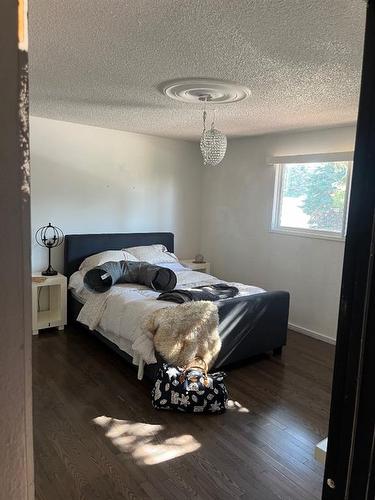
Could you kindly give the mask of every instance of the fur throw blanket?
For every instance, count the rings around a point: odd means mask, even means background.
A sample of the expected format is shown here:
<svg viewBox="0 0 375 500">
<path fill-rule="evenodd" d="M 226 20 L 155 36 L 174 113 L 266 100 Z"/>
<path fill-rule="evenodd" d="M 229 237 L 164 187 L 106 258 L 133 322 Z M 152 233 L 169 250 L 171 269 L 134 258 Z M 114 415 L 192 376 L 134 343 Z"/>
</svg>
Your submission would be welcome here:
<svg viewBox="0 0 375 500">
<path fill-rule="evenodd" d="M 181 304 L 175 307 L 168 307 L 157 310 L 147 317 L 143 325 L 144 329 L 152 333 L 155 348 L 168 363 L 182 367 L 193 361 L 197 357 L 204 359 L 209 368 L 212 366 L 221 348 L 221 342 L 218 331 L 219 320 L 217 306 L 208 301 L 198 301 Z"/>
</svg>

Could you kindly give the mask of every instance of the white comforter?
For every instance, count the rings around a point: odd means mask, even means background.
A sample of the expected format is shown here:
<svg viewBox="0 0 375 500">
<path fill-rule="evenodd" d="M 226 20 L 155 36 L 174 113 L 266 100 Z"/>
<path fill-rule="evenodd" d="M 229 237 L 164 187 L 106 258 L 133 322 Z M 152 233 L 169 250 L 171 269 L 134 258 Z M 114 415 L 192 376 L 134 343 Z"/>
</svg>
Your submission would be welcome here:
<svg viewBox="0 0 375 500">
<path fill-rule="evenodd" d="M 142 323 L 145 317 L 156 309 L 168 307 L 178 307 L 178 304 L 156 300 L 158 293 L 142 285 L 124 284 L 113 286 L 110 291 L 102 294 L 94 294 L 85 289 L 83 283 L 84 272 L 78 271 L 70 277 L 69 287 L 75 295 L 84 305 L 77 319 L 92 330 L 97 329 L 113 342 L 121 349 L 128 351 L 130 344 L 135 357 L 134 362 L 138 364 L 138 358 L 142 359 L 147 363 L 156 363 L 152 335 L 142 329 Z M 192 287 L 215 283 L 224 282 L 213 276 L 188 269 L 177 273 L 177 283 L 176 288 Z M 249 295 L 264 292 L 262 288 L 236 283 L 228 283 L 237 287 L 240 291 L 239 295 Z"/>
</svg>

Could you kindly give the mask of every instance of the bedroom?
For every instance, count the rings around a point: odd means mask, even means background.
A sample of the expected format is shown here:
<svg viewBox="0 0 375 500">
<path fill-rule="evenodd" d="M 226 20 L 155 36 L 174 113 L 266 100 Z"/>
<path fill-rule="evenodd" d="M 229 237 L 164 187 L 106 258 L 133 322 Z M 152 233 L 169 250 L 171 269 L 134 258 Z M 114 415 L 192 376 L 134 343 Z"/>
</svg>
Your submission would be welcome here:
<svg viewBox="0 0 375 500">
<path fill-rule="evenodd" d="M 38 499 L 190 498 L 321 499 L 325 452 L 316 446 L 328 436 L 333 369 L 361 77 L 366 4 L 352 0 L 318 1 L 223 1 L 65 2 L 33 0 L 29 7 L 31 209 L 31 242 L 33 285 L 33 395 L 35 492 Z M 157 410 L 149 392 L 155 382 L 155 362 L 162 353 L 165 361 L 178 367 L 203 358 L 202 372 L 224 371 L 229 398 L 224 414 L 198 416 Z M 233 298 L 214 297 L 204 310 L 216 324 L 207 334 L 219 336 L 220 348 L 208 354 L 194 338 L 195 355 L 180 364 L 160 341 L 163 313 L 183 310 L 193 315 L 201 303 L 200 298 L 180 304 L 154 299 L 165 289 L 177 300 L 172 288 L 212 293 L 219 282 L 235 289 Z M 108 294 L 91 294 L 87 277 L 94 268 L 110 261 L 126 261 L 126 273 L 145 262 L 156 267 L 139 270 L 177 277 L 177 285 L 161 287 L 140 278 L 112 288 Z M 215 165 L 200 137 L 212 127 L 220 133 L 220 163 Z M 61 230 L 49 253 L 38 229 L 50 223 Z M 184 334 L 182 325 L 166 316 L 166 335 Z M 42 276 L 49 263 L 59 275 Z M 152 331 L 143 326 L 156 317 Z M 204 335 L 203 319 L 195 331 Z"/>
</svg>

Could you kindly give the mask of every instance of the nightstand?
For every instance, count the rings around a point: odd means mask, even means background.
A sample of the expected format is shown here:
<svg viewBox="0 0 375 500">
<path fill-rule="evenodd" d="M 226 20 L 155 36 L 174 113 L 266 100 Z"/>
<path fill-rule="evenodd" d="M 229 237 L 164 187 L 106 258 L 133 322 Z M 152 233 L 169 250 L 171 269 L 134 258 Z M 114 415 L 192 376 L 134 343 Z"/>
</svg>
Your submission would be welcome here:
<svg viewBox="0 0 375 500">
<path fill-rule="evenodd" d="M 192 261 L 194 260 L 181 260 L 182 264 L 184 264 L 184 265 L 192 270 L 197 271 L 208 273 L 210 273 L 210 263 L 208 262 L 196 263 Z"/>
<path fill-rule="evenodd" d="M 64 275 L 58 274 L 54 276 L 43 276 L 40 272 L 32 274 L 33 281 L 32 284 L 32 327 L 33 335 L 37 335 L 40 329 L 55 327 L 62 331 L 67 323 L 67 279 Z"/>
</svg>

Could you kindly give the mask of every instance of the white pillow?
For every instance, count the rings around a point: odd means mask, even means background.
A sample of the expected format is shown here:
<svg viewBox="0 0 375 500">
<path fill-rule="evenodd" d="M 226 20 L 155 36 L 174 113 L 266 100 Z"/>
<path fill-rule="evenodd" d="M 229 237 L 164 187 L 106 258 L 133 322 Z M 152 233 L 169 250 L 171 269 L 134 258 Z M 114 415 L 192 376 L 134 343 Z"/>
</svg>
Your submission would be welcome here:
<svg viewBox="0 0 375 500">
<path fill-rule="evenodd" d="M 178 262 L 178 258 L 172 252 L 168 252 L 167 248 L 161 244 L 156 244 L 152 245 L 132 247 L 123 250 L 130 253 L 134 256 L 140 261 L 148 262 L 153 264 L 160 263 L 165 263 Z"/>
<path fill-rule="evenodd" d="M 167 262 L 169 263 L 163 262 L 157 262 L 153 264 L 158 265 L 161 267 L 164 267 L 169 269 L 175 272 L 190 271 L 192 270 L 179 262 L 173 261 L 175 262 Z"/>
<path fill-rule="evenodd" d="M 79 270 L 83 270 L 87 271 L 97 266 L 104 264 L 105 262 L 114 261 L 116 262 L 124 260 L 135 261 L 139 260 L 133 255 L 123 250 L 107 250 L 109 251 L 104 251 L 90 256 L 85 259 L 80 265 Z"/>
</svg>

